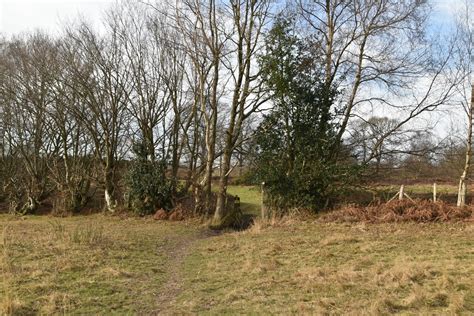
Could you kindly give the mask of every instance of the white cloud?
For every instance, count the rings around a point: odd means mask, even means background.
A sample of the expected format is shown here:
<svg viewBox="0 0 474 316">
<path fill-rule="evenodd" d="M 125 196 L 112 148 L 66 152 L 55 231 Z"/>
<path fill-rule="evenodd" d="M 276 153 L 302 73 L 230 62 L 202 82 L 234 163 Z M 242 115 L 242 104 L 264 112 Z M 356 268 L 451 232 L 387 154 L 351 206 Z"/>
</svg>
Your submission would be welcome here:
<svg viewBox="0 0 474 316">
<path fill-rule="evenodd" d="M 52 34 L 57 34 L 61 28 L 61 23 L 65 23 L 76 18 L 80 15 L 92 23 L 99 24 L 102 12 L 108 8 L 114 1 L 112 0 L 0 0 L 0 32 L 7 35 L 12 35 L 32 31 L 36 29 L 40 29 Z"/>
<path fill-rule="evenodd" d="M 441 15 L 446 17 L 451 18 L 457 13 L 465 7 L 466 0 L 434 0 L 434 10 L 438 12 Z M 467 4 L 468 3 L 473 0 L 467 0 Z"/>
</svg>

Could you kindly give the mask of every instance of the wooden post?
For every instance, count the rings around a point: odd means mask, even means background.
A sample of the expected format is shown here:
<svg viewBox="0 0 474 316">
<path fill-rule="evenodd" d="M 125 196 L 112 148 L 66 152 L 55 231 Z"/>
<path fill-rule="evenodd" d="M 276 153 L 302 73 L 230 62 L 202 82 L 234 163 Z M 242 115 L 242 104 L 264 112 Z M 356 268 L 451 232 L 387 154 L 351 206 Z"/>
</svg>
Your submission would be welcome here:
<svg viewBox="0 0 474 316">
<path fill-rule="evenodd" d="M 436 203 L 437 201 L 437 186 L 435 182 L 433 185 L 433 202 Z"/>
<path fill-rule="evenodd" d="M 403 200 L 404 194 L 404 185 L 401 185 L 399 193 L 399 200 Z"/>
<path fill-rule="evenodd" d="M 262 182 L 261 185 L 261 216 L 263 220 L 266 218 L 266 210 L 264 198 L 265 192 L 265 182 Z"/>
</svg>

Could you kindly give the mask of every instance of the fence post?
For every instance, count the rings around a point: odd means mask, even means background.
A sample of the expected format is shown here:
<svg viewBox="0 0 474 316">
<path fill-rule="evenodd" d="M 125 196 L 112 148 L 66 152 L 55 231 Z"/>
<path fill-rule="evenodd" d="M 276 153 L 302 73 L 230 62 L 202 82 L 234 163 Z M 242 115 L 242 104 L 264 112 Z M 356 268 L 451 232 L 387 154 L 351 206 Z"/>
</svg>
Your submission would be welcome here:
<svg viewBox="0 0 474 316">
<path fill-rule="evenodd" d="M 265 182 L 262 182 L 261 185 L 261 215 L 262 219 L 265 219 L 266 217 L 266 210 L 264 197 L 265 195 Z"/>
<path fill-rule="evenodd" d="M 435 182 L 433 185 L 433 202 L 436 203 L 437 201 L 437 185 Z"/>
<path fill-rule="evenodd" d="M 404 185 L 401 185 L 399 193 L 399 200 L 403 200 L 404 192 Z"/>
</svg>

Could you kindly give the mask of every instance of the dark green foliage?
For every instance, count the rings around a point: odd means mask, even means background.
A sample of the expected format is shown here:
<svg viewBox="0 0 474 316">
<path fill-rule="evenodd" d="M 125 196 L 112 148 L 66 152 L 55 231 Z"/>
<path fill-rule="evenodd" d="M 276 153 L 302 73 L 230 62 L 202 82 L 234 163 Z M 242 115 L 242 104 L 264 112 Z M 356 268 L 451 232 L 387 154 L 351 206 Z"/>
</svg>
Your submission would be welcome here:
<svg viewBox="0 0 474 316">
<path fill-rule="evenodd" d="M 132 163 L 126 178 L 129 196 L 129 205 L 133 211 L 140 215 L 145 215 L 153 213 L 159 208 L 168 209 L 172 208 L 172 190 L 171 181 L 166 176 L 166 163 L 162 160 L 153 160 L 149 159 L 150 155 L 146 151 L 146 146 L 140 143 L 134 145 L 133 150 L 136 156 L 135 160 Z"/>
<path fill-rule="evenodd" d="M 256 133 L 258 152 L 256 160 L 256 179 L 267 184 L 268 202 L 278 208 L 302 207 L 317 209 L 326 208 L 339 189 L 341 182 L 348 183 L 354 174 L 351 165 L 341 161 L 341 146 L 336 142 L 335 127 L 331 113 L 336 93 L 332 88 L 327 86 L 322 78 L 317 56 L 312 56 L 309 48 L 305 46 L 305 42 L 294 35 L 291 26 L 291 21 L 279 18 L 267 38 L 267 52 L 260 60 L 263 75 L 265 83 L 272 93 L 273 108 L 264 117 Z"/>
</svg>

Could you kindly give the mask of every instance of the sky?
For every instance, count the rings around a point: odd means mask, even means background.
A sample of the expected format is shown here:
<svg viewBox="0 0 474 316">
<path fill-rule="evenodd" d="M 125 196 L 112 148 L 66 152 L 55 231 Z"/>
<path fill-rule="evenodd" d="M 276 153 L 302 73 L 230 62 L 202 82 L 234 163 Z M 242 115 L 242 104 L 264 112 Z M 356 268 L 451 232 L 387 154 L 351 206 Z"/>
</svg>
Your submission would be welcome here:
<svg viewBox="0 0 474 316">
<path fill-rule="evenodd" d="M 103 14 L 117 0 L 0 0 L 0 35 L 8 37 L 40 29 L 53 35 L 57 35 L 61 34 L 62 25 L 67 24 L 76 19 L 80 16 L 100 30 L 101 26 L 101 21 Z M 433 6 L 433 10 L 430 20 L 430 26 L 428 30 L 432 35 L 441 37 L 445 31 L 449 31 L 453 24 L 453 16 L 462 6 L 465 1 L 469 2 L 474 0 L 430 0 Z M 448 128 L 442 127 L 443 130 Z"/>
<path fill-rule="evenodd" d="M 58 34 L 61 28 L 61 24 L 73 20 L 80 15 L 99 27 L 100 25 L 102 12 L 108 8 L 116 0 L 0 0 L 0 33 L 9 36 L 13 35 L 41 29 L 52 34 Z M 453 12 L 462 5 L 463 1 L 474 1 L 474 0 L 432 0 L 434 4 L 434 13 L 432 17 L 433 30 L 438 30 L 441 28 L 449 27 Z"/>
<path fill-rule="evenodd" d="M 461 11 L 464 6 L 464 2 L 467 1 L 469 2 L 474 0 L 431 0 L 433 5 L 433 13 L 430 23 L 434 32 L 444 29 L 448 29 L 453 26 L 454 17 Z"/>
<path fill-rule="evenodd" d="M 102 12 L 103 13 L 115 0 L 0 0 L 0 33 L 9 36 L 32 31 L 40 29 L 51 34 L 59 34 L 61 29 L 62 24 L 75 19 L 79 16 L 81 16 L 98 27 L 100 26 Z"/>
</svg>

